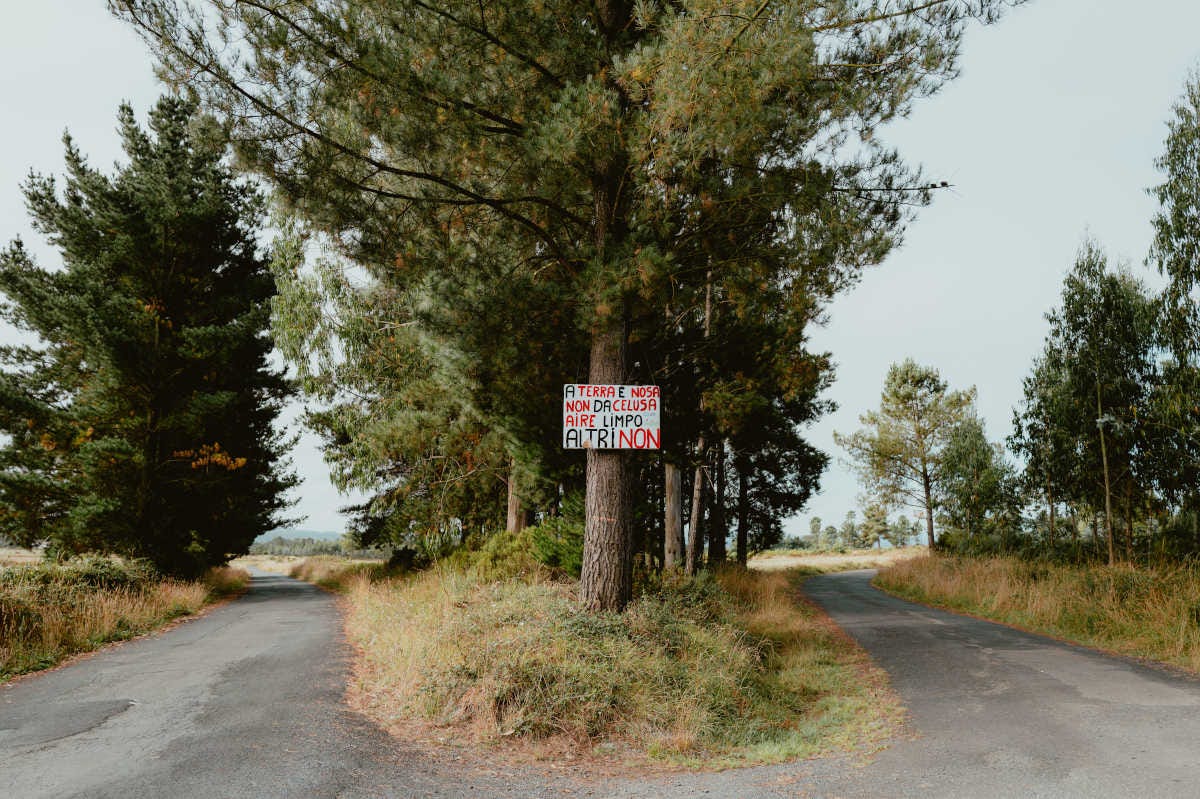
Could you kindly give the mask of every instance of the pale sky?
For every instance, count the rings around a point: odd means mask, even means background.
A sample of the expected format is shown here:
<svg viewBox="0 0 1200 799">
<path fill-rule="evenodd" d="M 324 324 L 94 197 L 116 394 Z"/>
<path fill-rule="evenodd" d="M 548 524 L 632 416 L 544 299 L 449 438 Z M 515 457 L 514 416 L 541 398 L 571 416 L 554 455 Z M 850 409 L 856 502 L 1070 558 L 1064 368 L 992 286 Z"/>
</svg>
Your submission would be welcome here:
<svg viewBox="0 0 1200 799">
<path fill-rule="evenodd" d="M 830 396 L 841 408 L 807 431 L 811 441 L 834 457 L 819 494 L 788 530 L 805 533 L 810 514 L 836 525 L 857 504 L 858 486 L 833 445 L 832 431 L 852 432 L 859 414 L 876 405 L 888 365 L 909 356 L 939 369 L 954 389 L 977 385 L 980 411 L 994 440 L 1007 436 L 1024 377 L 1047 332 L 1043 314 L 1058 301 L 1061 282 L 1086 232 L 1142 273 L 1155 205 L 1144 189 L 1160 181 L 1152 162 L 1161 153 L 1168 117 L 1189 71 L 1200 63 L 1200 4 L 1178 0 L 1034 0 L 991 28 L 972 28 L 964 41 L 961 78 L 880 135 L 935 180 L 949 180 L 956 188 L 941 192 L 910 228 L 905 245 L 831 306 L 829 327 L 814 332 L 813 348 L 831 351 L 839 368 Z M 118 103 L 128 99 L 142 117 L 160 93 L 149 55 L 137 36 L 108 16 L 103 0 L 4 0 L 0 35 L 0 242 L 20 235 L 44 265 L 57 264 L 57 257 L 29 227 L 18 186 L 30 169 L 58 174 L 62 171 L 61 133 L 68 128 L 93 165 L 108 168 L 120 155 L 114 120 Z M 309 529 L 341 530 L 337 508 L 349 502 L 334 491 L 313 440 L 308 436 L 293 457 L 304 482 L 297 495 Z"/>
</svg>

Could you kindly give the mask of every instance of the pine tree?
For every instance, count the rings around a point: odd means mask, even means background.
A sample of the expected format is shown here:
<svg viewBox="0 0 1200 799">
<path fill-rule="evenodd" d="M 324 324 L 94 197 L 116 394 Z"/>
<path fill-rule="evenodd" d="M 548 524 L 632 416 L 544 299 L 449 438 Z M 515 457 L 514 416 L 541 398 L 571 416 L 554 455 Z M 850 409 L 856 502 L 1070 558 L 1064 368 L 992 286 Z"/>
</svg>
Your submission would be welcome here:
<svg viewBox="0 0 1200 799">
<path fill-rule="evenodd" d="M 962 29 L 969 17 L 995 18 L 997 0 L 940 0 L 908 6 L 885 0 L 784 3 L 574 2 L 333 2 L 191 3 L 184 0 L 111 0 L 115 11 L 143 32 L 168 71 L 235 119 L 244 161 L 272 180 L 294 207 L 383 283 L 434 291 L 427 296 L 454 304 L 437 286 L 468 285 L 479 275 L 517 275 L 559 301 L 560 320 L 547 319 L 541 335 L 552 342 L 573 335 L 586 357 L 568 364 L 575 382 L 616 383 L 645 379 L 660 361 L 634 357 L 638 343 L 651 337 L 677 293 L 693 316 L 712 272 L 727 267 L 748 284 L 796 285 L 798 302 L 813 308 L 853 282 L 863 267 L 879 261 L 896 242 L 910 207 L 927 199 L 928 184 L 871 134 L 954 75 Z M 581 598 L 592 609 L 619 610 L 631 597 L 634 493 L 640 468 L 630 453 L 592 450 L 586 452 L 587 516 Z M 509 294 L 514 317 L 527 309 L 520 296 Z M 452 332 L 444 345 L 457 350 L 461 338 Z"/>
<path fill-rule="evenodd" d="M 66 182 L 61 192 L 53 177 L 32 176 L 23 189 L 35 224 L 62 253 L 63 269 L 40 268 L 17 241 L 0 257 L 0 289 L 7 298 L 2 315 L 33 343 L 0 349 L 0 427 L 10 440 L 0 451 L 0 497 L 4 535 L 28 544 L 44 541 L 63 553 L 96 550 L 150 558 L 163 571 L 190 576 L 245 551 L 258 535 L 279 525 L 284 492 L 293 482 L 281 463 L 286 444 L 272 426 L 290 389 L 268 360 L 271 344 L 265 333 L 274 283 L 254 238 L 264 202 L 250 185 L 236 182 L 222 160 L 228 145 L 215 122 L 197 114 L 194 102 L 165 96 L 150 113 L 150 132 L 140 129 L 129 106 L 119 109 L 119 127 L 128 161 L 110 177 L 90 167 L 68 136 L 66 140 Z"/>
<path fill-rule="evenodd" d="M 879 410 L 867 412 L 859 417 L 862 429 L 850 435 L 834 434 L 835 441 L 848 452 L 863 483 L 878 501 L 887 506 L 907 505 L 924 511 L 929 548 L 935 548 L 934 521 L 943 450 L 951 434 L 958 424 L 973 413 L 975 390 L 949 392 L 947 385 L 934 368 L 921 366 L 909 359 L 891 366 L 886 377 Z"/>
</svg>

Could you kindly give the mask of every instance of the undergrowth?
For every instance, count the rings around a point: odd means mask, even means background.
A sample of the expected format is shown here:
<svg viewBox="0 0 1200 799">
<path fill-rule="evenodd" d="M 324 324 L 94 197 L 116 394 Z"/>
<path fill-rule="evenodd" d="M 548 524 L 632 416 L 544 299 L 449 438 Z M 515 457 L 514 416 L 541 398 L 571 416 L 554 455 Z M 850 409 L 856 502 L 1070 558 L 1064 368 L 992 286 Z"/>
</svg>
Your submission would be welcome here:
<svg viewBox="0 0 1200 799">
<path fill-rule="evenodd" d="M 1200 672 L 1200 567 L 1191 562 L 1153 566 L 1059 565 L 1008 557 L 976 558 L 945 556 L 928 556 L 896 564 L 880 572 L 875 581 L 882 588 L 900 596 L 993 619 L 1124 654 L 1154 659 Z"/>
<path fill-rule="evenodd" d="M 203 581 L 187 582 L 161 578 L 148 565 L 95 557 L 54 564 L 48 563 L 0 568 L 0 682 L 22 673 L 50 667 L 72 654 L 91 650 L 109 642 L 131 638 L 149 631 L 173 619 L 197 612 L 208 600 L 238 592 L 248 583 L 249 575 L 244 571 L 227 567 L 211 570 Z"/>
<path fill-rule="evenodd" d="M 349 570 L 323 578 L 341 586 L 349 600 L 348 631 L 361 652 L 355 695 L 358 706 L 386 726 L 415 722 L 444 727 L 455 740 L 478 743 L 516 742 L 557 752 L 564 746 L 585 751 L 625 750 L 678 764 L 719 766 L 780 761 L 881 740 L 899 715 L 898 705 L 864 655 L 825 618 L 796 599 L 799 576 L 732 569 L 690 580 L 679 576 L 643 580 L 639 596 L 622 615 L 581 611 L 575 581 L 540 564 L 512 542 L 497 541 L 490 548 L 406 577 L 388 577 L 383 571 Z"/>
</svg>

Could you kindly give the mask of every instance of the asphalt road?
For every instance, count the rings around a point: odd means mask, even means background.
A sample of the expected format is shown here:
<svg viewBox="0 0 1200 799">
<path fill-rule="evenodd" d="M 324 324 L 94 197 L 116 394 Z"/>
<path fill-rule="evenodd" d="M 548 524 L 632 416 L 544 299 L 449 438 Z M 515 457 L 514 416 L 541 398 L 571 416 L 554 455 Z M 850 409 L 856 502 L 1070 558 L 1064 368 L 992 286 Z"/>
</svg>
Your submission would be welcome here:
<svg viewBox="0 0 1200 799">
<path fill-rule="evenodd" d="M 5 799 L 200 799 L 291 797 L 302 799 L 472 795 L 474 780 L 462 780 L 450 764 L 433 763 L 402 747 L 342 703 L 349 672 L 349 650 L 341 636 L 340 618 L 333 597 L 307 584 L 277 575 L 257 573 L 248 595 L 164 634 L 129 642 L 55 671 L 26 678 L 0 688 L 0 798 Z M 508 795 L 502 782 L 490 786 L 481 780 L 478 787 L 498 796 Z"/>
<path fill-rule="evenodd" d="M 871 589 L 867 571 L 812 578 L 806 590 L 889 671 L 911 714 L 910 732 L 870 760 L 852 756 L 728 772 L 598 780 L 573 777 L 567 769 L 504 768 L 450 755 L 434 759 L 389 737 L 345 707 L 342 698 L 350 661 L 334 600 L 323 592 L 288 578 L 257 574 L 249 595 L 167 633 L 121 645 L 58 670 L 0 687 L 0 795 L 3 799 L 284 797 L 365 799 L 379 797 L 780 797 L 1200 797 L 1200 682 L 999 626 L 902 602 Z"/>
<path fill-rule="evenodd" d="M 872 572 L 849 572 L 813 578 L 805 584 L 807 592 L 886 669 L 909 711 L 917 739 L 894 743 L 869 766 L 845 777 L 827 775 L 814 790 L 817 795 L 913 797 L 1200 797 L 1200 681 L 991 623 L 906 603 L 869 587 Z"/>
</svg>

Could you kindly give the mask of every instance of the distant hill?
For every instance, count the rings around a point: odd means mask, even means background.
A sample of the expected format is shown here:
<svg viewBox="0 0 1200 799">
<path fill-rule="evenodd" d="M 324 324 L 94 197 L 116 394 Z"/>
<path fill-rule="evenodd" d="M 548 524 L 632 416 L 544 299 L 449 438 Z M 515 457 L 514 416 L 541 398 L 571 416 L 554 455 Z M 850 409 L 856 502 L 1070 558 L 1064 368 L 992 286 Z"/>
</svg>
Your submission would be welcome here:
<svg viewBox="0 0 1200 799">
<path fill-rule="evenodd" d="M 291 528 L 283 528 L 274 530 L 259 536 L 255 542 L 265 542 L 281 537 L 287 539 L 298 539 L 305 538 L 326 541 L 339 541 L 343 533 L 331 531 L 319 531 Z"/>
</svg>

